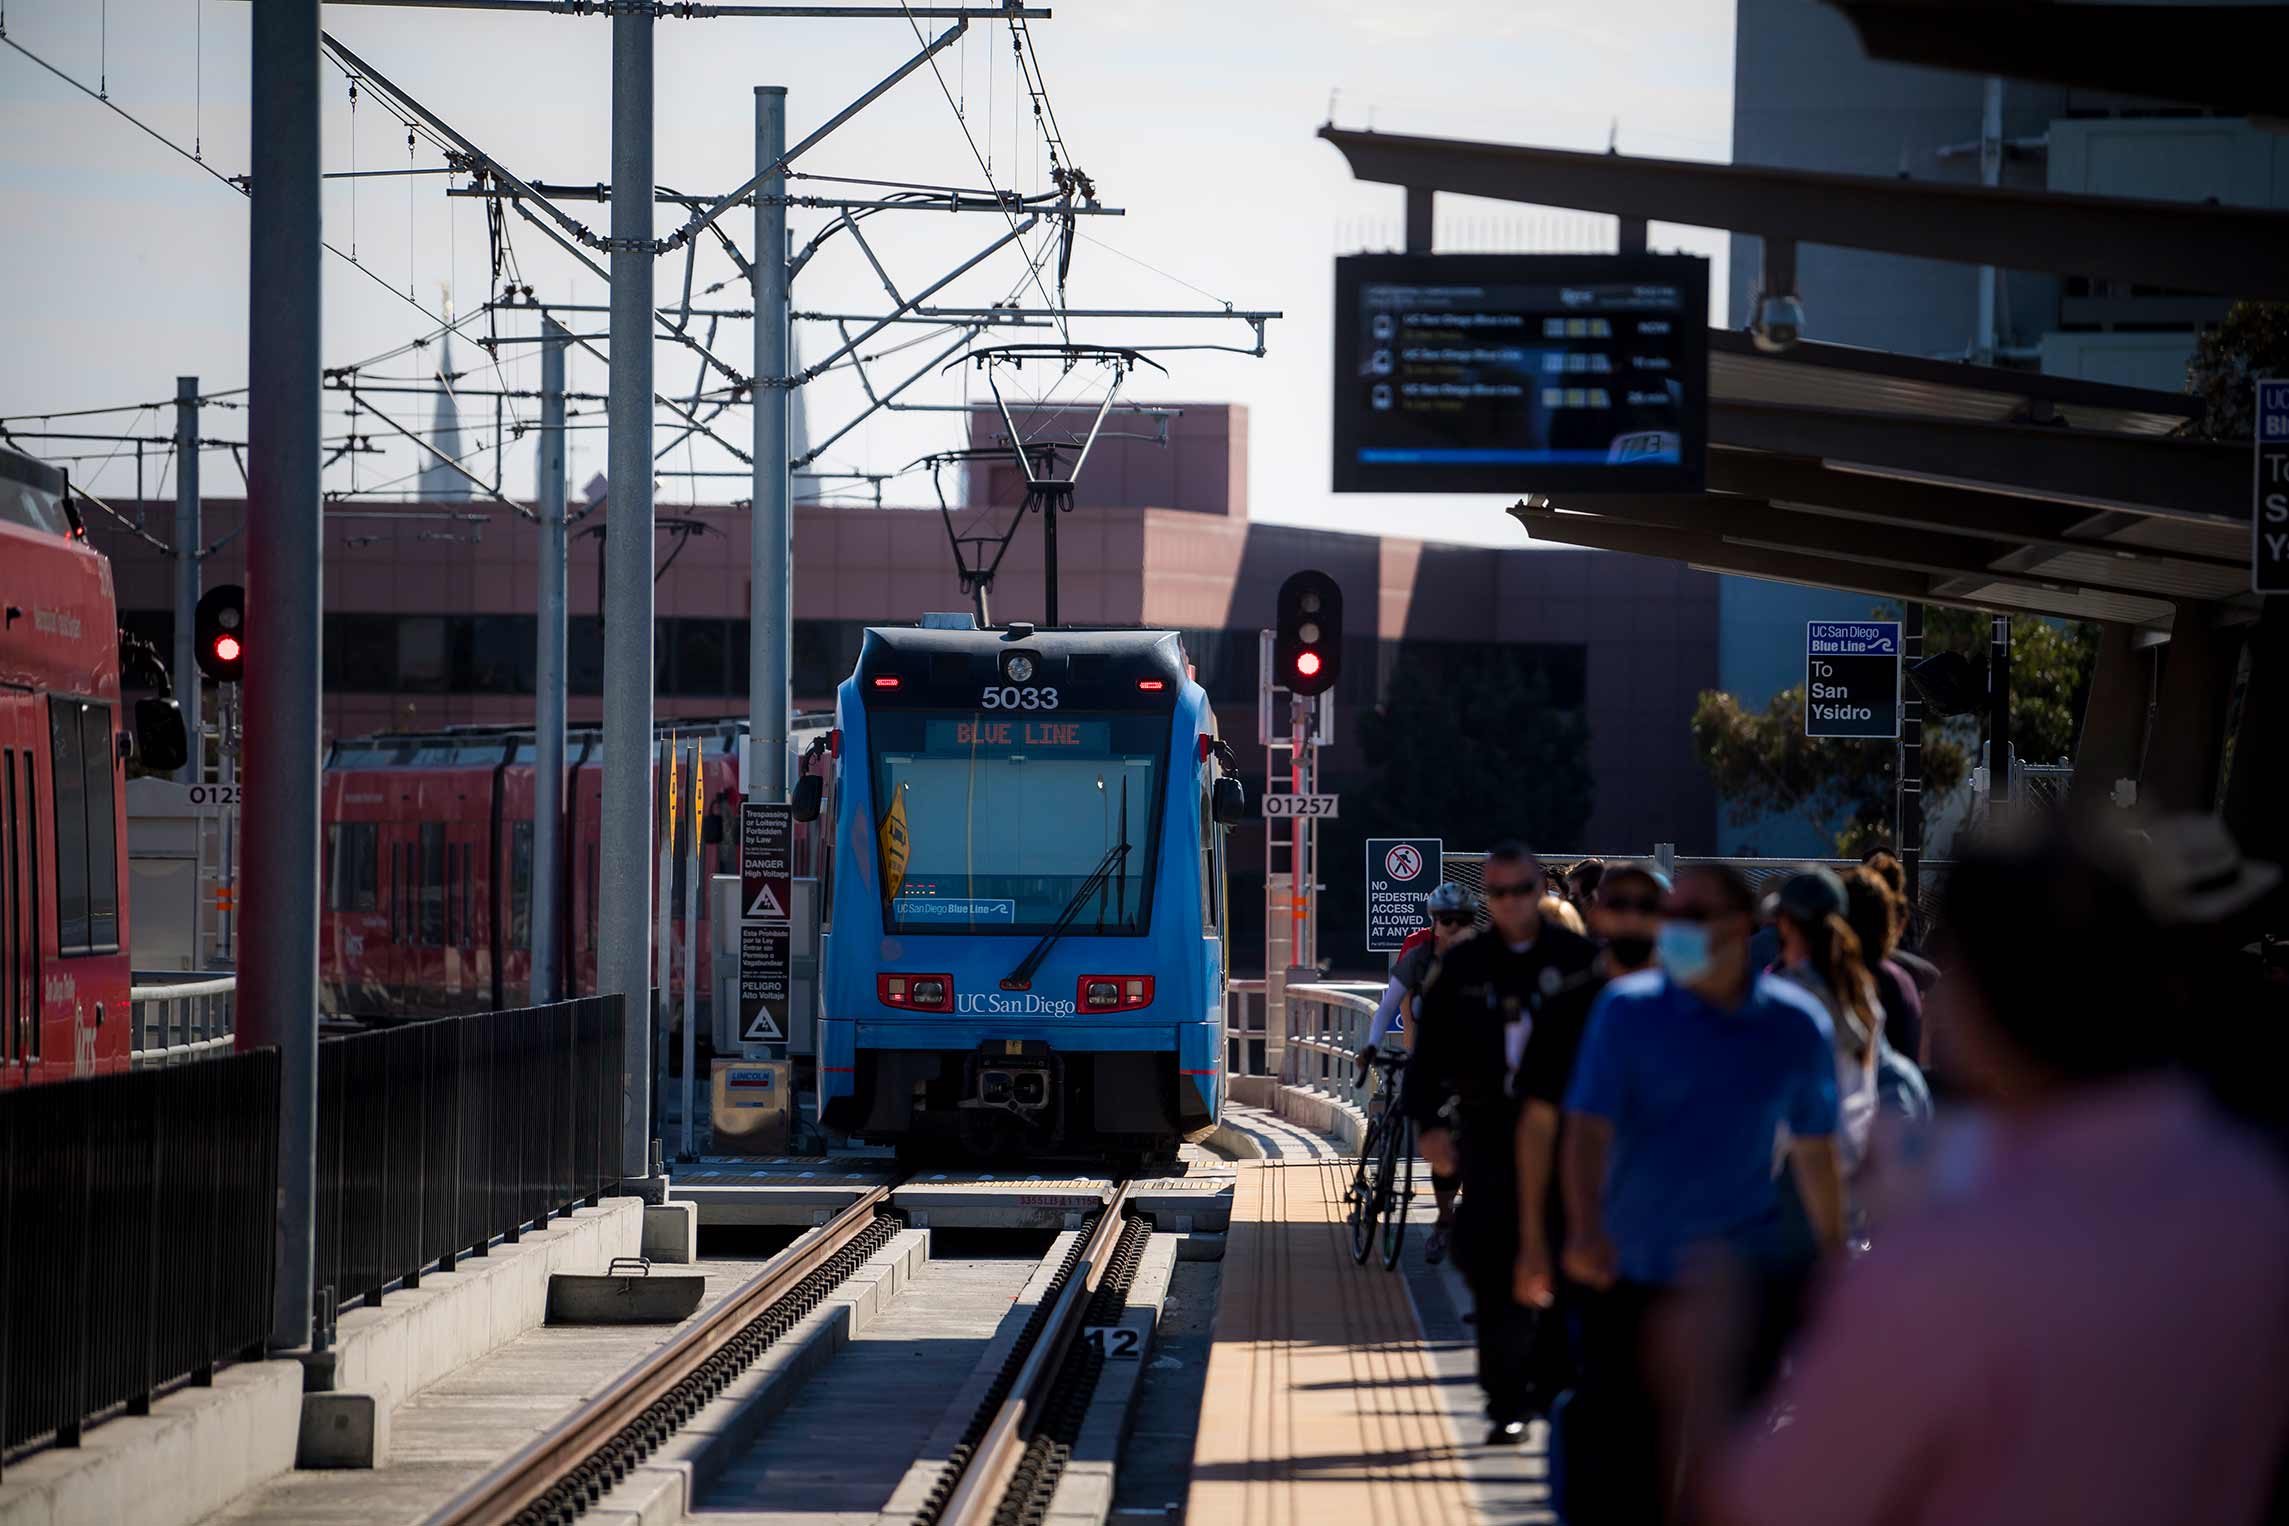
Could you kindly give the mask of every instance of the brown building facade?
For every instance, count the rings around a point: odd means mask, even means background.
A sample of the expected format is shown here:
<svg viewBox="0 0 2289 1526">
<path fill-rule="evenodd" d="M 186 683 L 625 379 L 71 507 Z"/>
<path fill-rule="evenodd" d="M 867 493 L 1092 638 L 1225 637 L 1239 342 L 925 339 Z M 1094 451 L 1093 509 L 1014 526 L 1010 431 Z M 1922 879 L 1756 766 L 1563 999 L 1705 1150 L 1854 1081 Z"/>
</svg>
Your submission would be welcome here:
<svg viewBox="0 0 2289 1526">
<path fill-rule="evenodd" d="M 1488 646 L 1523 651 L 1547 681 L 1550 703 L 1582 713 L 1594 798 L 1583 840 L 1549 848 L 1642 852 L 1665 840 L 1688 852 L 1714 849 L 1715 801 L 1686 729 L 1697 692 L 1718 684 L 1718 580 L 1674 563 L 1587 551 L 1492 550 L 1252 522 L 1248 517 L 1246 411 L 1226 405 L 1184 405 L 1160 444 L 1141 438 L 1159 427 L 1117 422 L 1097 444 L 1058 532 L 1062 617 L 1070 623 L 1179 627 L 1255 789 L 1264 778 L 1254 722 L 1258 630 L 1271 622 L 1277 586 L 1300 567 L 1323 568 L 1345 589 L 1347 637 L 1328 784 L 1344 792 L 1372 789 L 1373 773 L 1359 748 L 1361 713 L 1381 703 L 1404 653 L 1425 661 Z M 532 720 L 538 538 L 529 522 L 499 503 L 418 504 L 359 500 L 326 505 L 325 726 L 329 737 Z M 799 709 L 823 708 L 854 662 L 863 627 L 968 607 L 939 509 L 800 504 L 796 511 L 794 677 Z M 661 505 L 657 544 L 657 686 L 662 717 L 743 714 L 747 689 L 748 517 L 743 504 Z M 601 505 L 574 526 L 569 568 L 571 721 L 600 718 L 601 634 L 597 613 L 610 510 Z M 169 649 L 172 562 L 142 539 L 101 526 L 90 532 L 113 558 L 123 623 Z M 1014 465 L 980 462 L 946 477 L 954 534 L 999 535 L 1024 493 Z M 995 619 L 1042 618 L 1040 516 L 1025 515 L 991 586 Z M 241 501 L 205 503 L 209 586 L 242 578 Z M 152 536 L 170 540 L 172 505 L 140 507 Z M 1236 868 L 1262 862 L 1253 831 L 1233 846 Z M 986 445 L 1004 433 L 999 417 L 979 417 L 972 436 Z M 263 640 L 260 589 L 250 590 L 250 640 Z"/>
</svg>

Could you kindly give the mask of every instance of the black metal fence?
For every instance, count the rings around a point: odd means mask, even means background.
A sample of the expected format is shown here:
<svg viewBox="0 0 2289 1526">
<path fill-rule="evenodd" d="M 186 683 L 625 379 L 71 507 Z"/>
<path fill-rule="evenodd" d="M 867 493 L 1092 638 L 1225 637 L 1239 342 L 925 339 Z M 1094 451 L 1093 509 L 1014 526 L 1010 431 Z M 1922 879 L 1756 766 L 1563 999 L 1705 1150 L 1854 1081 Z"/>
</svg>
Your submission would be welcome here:
<svg viewBox="0 0 2289 1526">
<path fill-rule="evenodd" d="M 85 1422 L 120 1406 L 142 1413 L 157 1390 L 178 1380 L 209 1381 L 218 1361 L 261 1355 L 272 1323 L 278 1180 L 279 1056 L 267 1049 L 177 1066 L 0 1093 L 0 1449 L 46 1438 L 76 1445 Z M 418 1279 L 604 1194 L 619 1182 L 623 1001 L 613 996 L 433 1021 L 327 1040 L 320 1045 L 314 1287 L 345 1304 Z"/>
<path fill-rule="evenodd" d="M 314 1285 L 340 1303 L 377 1300 L 392 1282 L 411 1287 L 432 1267 L 450 1271 L 462 1255 L 483 1255 L 495 1235 L 514 1242 L 523 1230 L 584 1202 L 592 1204 L 621 1178 L 618 1129 L 606 1123 L 620 1115 L 623 1005 L 619 997 L 594 997 L 536 1007 L 429 1021 L 328 1040 L 321 1045 Z"/>
<path fill-rule="evenodd" d="M 276 1203 L 279 1064 L 276 1052 L 262 1051 L 178 1067 L 43 1085 L 0 1095 L 0 1446 L 12 1447 L 48 1435 L 73 1445 L 86 1418 L 120 1405 L 143 1413 L 156 1390 L 178 1379 L 209 1380 L 216 1362 L 260 1350 L 271 1323 Z"/>
</svg>

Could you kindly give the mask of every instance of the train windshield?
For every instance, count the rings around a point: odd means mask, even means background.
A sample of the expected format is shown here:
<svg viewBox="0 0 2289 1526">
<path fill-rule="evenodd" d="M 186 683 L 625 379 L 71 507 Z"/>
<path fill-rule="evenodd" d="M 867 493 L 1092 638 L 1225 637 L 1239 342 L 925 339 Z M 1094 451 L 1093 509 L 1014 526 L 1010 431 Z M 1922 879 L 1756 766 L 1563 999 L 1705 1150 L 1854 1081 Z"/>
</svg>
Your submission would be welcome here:
<svg viewBox="0 0 2289 1526">
<path fill-rule="evenodd" d="M 1048 932 L 1101 865 L 1110 872 L 1074 913 L 1071 934 L 1140 934 L 1147 930 L 1161 781 L 1170 730 L 1168 715 L 1063 713 L 1019 718 L 982 711 L 896 711 L 870 713 L 876 841 L 886 897 L 886 928 L 895 933 L 951 932 L 1038 935 Z"/>
</svg>

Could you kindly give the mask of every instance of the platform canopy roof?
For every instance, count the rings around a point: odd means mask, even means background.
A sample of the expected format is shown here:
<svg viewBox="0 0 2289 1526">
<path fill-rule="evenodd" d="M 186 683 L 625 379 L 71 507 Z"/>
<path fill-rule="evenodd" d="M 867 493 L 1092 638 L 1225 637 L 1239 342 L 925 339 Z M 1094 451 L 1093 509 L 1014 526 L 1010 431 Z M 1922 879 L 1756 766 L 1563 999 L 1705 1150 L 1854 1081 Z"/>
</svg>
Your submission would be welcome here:
<svg viewBox="0 0 2289 1526">
<path fill-rule="evenodd" d="M 2169 628 L 2179 600 L 2248 602 L 2249 472 L 2247 448 L 2173 437 L 2196 404 L 2180 395 L 1806 342 L 1778 355 L 1759 352 L 1743 334 L 1712 332 L 1709 491 L 1692 495 L 1579 494 L 1529 500 L 1511 510 L 1535 539 L 1680 559 L 1711 570 L 1862 591 L 1881 597 Z"/>
<path fill-rule="evenodd" d="M 2190 396 L 1808 341 L 1768 354 L 1740 332 L 1711 332 L 1708 491 L 1692 495 L 1567 494 L 1524 501 L 1511 510 L 1535 539 L 1677 559 L 1711 570 L 1866 592 L 1876 597 L 2168 628 L 2190 602 L 2203 618 L 2249 618 L 2250 461 L 2248 447 L 2183 437 L 2199 405 Z M 2289 297 L 2289 214 L 1406 137 L 1325 128 L 1319 133 L 1345 154 L 1358 178 L 1407 187 L 1415 226 L 1429 226 L 1416 199 L 1444 191 L 1745 231 L 1777 239 L 2157 282 L 2187 289 Z"/>
</svg>

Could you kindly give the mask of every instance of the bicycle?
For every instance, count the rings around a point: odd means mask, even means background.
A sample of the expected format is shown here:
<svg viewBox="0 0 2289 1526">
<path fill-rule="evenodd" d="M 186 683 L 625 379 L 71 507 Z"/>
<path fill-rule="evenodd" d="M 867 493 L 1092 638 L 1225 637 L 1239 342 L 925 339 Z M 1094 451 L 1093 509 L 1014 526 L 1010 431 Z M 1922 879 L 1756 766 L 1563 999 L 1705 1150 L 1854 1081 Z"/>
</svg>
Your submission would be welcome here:
<svg viewBox="0 0 2289 1526">
<path fill-rule="evenodd" d="M 1376 1090 L 1369 1104 L 1371 1118 L 1354 1178 L 1348 1191 L 1351 1249 L 1355 1262 L 1364 1266 L 1376 1245 L 1378 1220 L 1381 1227 L 1381 1262 L 1386 1269 L 1396 1269 L 1400 1259 L 1411 1198 L 1415 1143 L 1413 1122 L 1398 1107 L 1399 1079 L 1405 1063 L 1405 1055 L 1376 1053 L 1369 1062 L 1377 1074 Z"/>
</svg>

